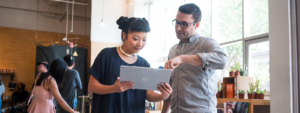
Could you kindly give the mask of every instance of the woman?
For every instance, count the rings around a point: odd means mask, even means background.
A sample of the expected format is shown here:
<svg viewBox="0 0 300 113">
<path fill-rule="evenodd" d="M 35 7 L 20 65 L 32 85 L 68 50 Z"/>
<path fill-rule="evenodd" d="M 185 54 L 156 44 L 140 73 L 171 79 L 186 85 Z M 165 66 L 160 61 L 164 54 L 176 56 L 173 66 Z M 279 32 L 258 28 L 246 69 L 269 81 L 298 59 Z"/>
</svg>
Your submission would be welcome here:
<svg viewBox="0 0 300 113">
<path fill-rule="evenodd" d="M 116 21 L 122 31 L 121 36 L 124 43 L 121 47 L 106 48 L 101 51 L 96 58 L 93 65 L 89 71 L 90 75 L 91 73 L 88 89 L 89 87 L 89 91 L 93 93 L 92 113 L 145 113 L 145 99 L 151 102 L 156 102 L 164 100 L 168 98 L 172 91 L 172 88 L 167 83 L 163 83 L 160 85 L 158 85 L 158 89 L 162 94 L 155 93 L 153 90 L 145 90 L 131 89 L 135 83 L 129 82 L 124 82 L 120 83 L 120 65 L 136 66 L 145 67 L 150 67 L 150 64 L 143 58 L 136 54 L 145 46 L 147 37 L 147 33 L 150 32 L 150 28 L 147 19 L 135 18 L 133 17 L 129 19 L 126 17 L 121 17 Z"/>
<path fill-rule="evenodd" d="M 67 69 L 67 64 L 61 59 L 56 59 L 51 63 L 50 68 L 48 73 L 44 73 L 40 74 L 41 75 L 37 77 L 33 88 L 32 93 L 34 96 L 34 98 L 28 109 L 28 113 L 56 113 L 55 108 L 53 102 L 53 97 L 55 98 L 58 104 L 62 106 L 65 110 L 71 113 L 79 113 L 74 111 L 73 111 L 63 99 L 60 94 L 58 90 L 58 84 L 61 88 L 60 84 L 62 83 L 64 74 L 66 69 Z"/>
<path fill-rule="evenodd" d="M 2 74 L 0 74 L 0 97 L 2 97 L 2 95 L 3 95 L 5 91 L 5 87 L 2 81 Z M 2 99 L 0 99 L 0 109 L 2 105 Z M 1 110 L 0 112 L 1 113 Z"/>
</svg>

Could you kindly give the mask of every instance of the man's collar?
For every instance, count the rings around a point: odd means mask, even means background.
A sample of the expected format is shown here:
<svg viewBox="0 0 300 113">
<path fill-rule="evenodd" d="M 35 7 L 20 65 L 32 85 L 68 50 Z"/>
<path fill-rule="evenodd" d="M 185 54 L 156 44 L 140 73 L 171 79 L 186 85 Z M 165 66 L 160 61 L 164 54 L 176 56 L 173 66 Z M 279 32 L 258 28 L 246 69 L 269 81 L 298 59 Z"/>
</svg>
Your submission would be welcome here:
<svg viewBox="0 0 300 113">
<path fill-rule="evenodd" d="M 196 33 L 195 35 L 190 38 L 189 39 L 187 43 L 185 44 L 189 44 L 192 43 L 196 40 L 198 39 L 199 35 L 199 33 Z M 183 43 L 180 39 L 179 45 L 183 44 Z"/>
</svg>

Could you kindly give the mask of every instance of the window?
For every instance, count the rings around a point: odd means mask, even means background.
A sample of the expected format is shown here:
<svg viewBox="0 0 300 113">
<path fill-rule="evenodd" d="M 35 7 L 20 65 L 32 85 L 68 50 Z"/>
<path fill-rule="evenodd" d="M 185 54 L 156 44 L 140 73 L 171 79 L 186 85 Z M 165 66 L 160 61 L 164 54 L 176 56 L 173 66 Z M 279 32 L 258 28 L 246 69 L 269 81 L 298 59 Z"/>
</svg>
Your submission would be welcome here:
<svg viewBox="0 0 300 113">
<path fill-rule="evenodd" d="M 241 39 L 243 38 L 242 34 L 243 34 L 242 28 L 243 30 L 243 10 L 242 12 L 243 7 L 242 0 L 214 0 L 212 3 L 212 38 L 214 38 L 220 43 L 222 43 L 232 41 L 239 39 Z"/>
<path fill-rule="evenodd" d="M 222 45 L 221 47 L 227 56 L 229 58 L 230 58 L 227 62 L 229 63 L 229 67 L 233 66 L 234 64 L 234 62 L 236 62 L 240 63 L 241 67 L 243 63 L 243 44 L 240 40 L 239 42 L 227 44 L 228 45 Z M 229 68 L 228 69 L 229 71 Z"/>
<path fill-rule="evenodd" d="M 269 63 L 269 43 L 268 38 L 260 38 L 254 40 L 246 41 L 246 59 L 247 59 L 246 63 L 248 66 L 248 76 L 253 77 L 261 81 L 262 90 L 267 89 L 265 90 L 270 91 L 270 82 Z"/>
<path fill-rule="evenodd" d="M 164 61 L 168 53 L 167 46 L 167 29 L 168 23 L 167 14 L 167 0 L 158 0 L 154 2 L 156 3 L 150 3 L 150 9 L 151 7 L 150 13 L 151 17 L 150 15 L 149 21 L 148 19 L 150 25 L 151 31 L 148 35 L 146 46 L 145 45 L 143 49 L 139 54 L 142 56 L 146 59 L 147 59 L 149 63 L 154 63 L 160 61 Z"/>
<path fill-rule="evenodd" d="M 245 37 L 249 37 L 262 34 L 267 33 L 269 32 L 269 28 L 268 7 L 268 0 L 244 0 L 245 4 L 244 12 L 245 18 L 244 17 L 245 23 Z"/>
</svg>

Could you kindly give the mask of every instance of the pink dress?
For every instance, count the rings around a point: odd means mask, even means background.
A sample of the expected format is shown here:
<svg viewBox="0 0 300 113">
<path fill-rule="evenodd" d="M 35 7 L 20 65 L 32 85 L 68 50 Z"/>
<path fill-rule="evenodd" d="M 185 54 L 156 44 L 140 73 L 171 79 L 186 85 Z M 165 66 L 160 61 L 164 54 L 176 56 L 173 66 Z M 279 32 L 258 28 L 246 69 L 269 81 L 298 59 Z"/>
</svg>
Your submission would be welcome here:
<svg viewBox="0 0 300 113">
<path fill-rule="evenodd" d="M 41 86 L 38 86 L 34 85 L 34 87 L 32 91 L 32 95 L 30 96 L 30 100 L 34 95 L 34 98 L 29 107 L 28 110 L 29 113 L 55 113 L 56 111 L 55 112 L 55 107 L 53 103 L 53 98 L 54 98 L 53 94 L 49 91 L 44 90 L 43 87 L 43 81 Z M 52 77 L 50 76 L 47 78 L 49 79 Z M 53 80 L 54 80 L 54 78 L 50 79 Z"/>
</svg>

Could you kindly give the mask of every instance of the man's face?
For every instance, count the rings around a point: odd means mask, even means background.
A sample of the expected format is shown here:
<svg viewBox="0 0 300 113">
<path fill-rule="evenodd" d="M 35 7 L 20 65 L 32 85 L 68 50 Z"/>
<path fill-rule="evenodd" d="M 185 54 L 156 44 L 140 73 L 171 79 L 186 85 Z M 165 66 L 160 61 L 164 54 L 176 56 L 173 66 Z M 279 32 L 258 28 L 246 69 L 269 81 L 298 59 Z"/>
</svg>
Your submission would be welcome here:
<svg viewBox="0 0 300 113">
<path fill-rule="evenodd" d="M 182 40 L 186 40 L 191 37 L 196 33 L 196 29 L 199 27 L 200 23 L 198 21 L 198 23 L 190 25 L 187 28 L 183 29 L 179 24 L 176 28 L 176 25 L 175 28 L 176 34 L 178 39 Z M 192 14 L 189 14 L 181 13 L 179 10 L 176 17 L 176 21 L 183 24 L 187 24 L 194 23 L 194 19 Z"/>
<path fill-rule="evenodd" d="M 41 64 L 37 66 L 37 69 L 39 73 L 42 73 L 43 71 L 46 67 L 42 64 Z"/>
<path fill-rule="evenodd" d="M 22 89 L 22 84 L 20 83 L 17 84 L 17 89 L 20 90 Z"/>
</svg>

